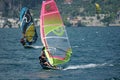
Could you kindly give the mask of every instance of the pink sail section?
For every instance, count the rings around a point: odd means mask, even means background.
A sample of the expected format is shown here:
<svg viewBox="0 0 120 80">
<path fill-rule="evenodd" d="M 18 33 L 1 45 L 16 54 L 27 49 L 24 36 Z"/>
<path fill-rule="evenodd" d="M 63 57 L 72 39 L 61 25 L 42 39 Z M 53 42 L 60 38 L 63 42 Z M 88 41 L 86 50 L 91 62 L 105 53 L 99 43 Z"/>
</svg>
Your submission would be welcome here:
<svg viewBox="0 0 120 80">
<path fill-rule="evenodd" d="M 50 26 L 56 27 L 60 26 L 64 26 L 60 15 L 57 7 L 55 2 L 53 1 L 55 0 L 45 0 L 47 1 L 43 1 L 41 10 L 40 23 L 41 36 L 42 42 L 44 45 L 45 46 L 47 47 L 48 46 L 46 41 L 45 38 L 47 36 L 46 32 L 47 33 L 45 29 L 45 27 Z"/>
</svg>

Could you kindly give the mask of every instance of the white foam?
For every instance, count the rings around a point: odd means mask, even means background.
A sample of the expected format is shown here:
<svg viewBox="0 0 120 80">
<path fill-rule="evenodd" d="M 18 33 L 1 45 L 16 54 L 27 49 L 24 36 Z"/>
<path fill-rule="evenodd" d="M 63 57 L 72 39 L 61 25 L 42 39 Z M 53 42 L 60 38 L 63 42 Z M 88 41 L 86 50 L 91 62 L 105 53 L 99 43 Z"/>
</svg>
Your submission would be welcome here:
<svg viewBox="0 0 120 80">
<path fill-rule="evenodd" d="M 78 48 L 80 46 L 75 45 L 77 46 L 72 46 L 72 48 Z"/>
<path fill-rule="evenodd" d="M 63 69 L 64 70 L 68 70 L 77 69 L 81 69 L 92 68 L 100 66 L 104 66 L 108 63 L 99 64 L 95 64 L 91 63 L 92 64 L 80 65 L 71 65 Z"/>
<path fill-rule="evenodd" d="M 31 46 L 36 49 L 41 48 L 43 48 L 43 46 Z"/>
</svg>

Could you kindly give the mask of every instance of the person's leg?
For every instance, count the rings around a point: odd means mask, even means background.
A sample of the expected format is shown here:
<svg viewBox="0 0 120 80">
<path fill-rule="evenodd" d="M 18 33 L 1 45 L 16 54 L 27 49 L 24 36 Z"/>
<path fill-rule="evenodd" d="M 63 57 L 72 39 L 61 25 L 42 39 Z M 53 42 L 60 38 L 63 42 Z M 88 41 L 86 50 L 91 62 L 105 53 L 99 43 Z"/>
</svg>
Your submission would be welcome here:
<svg viewBox="0 0 120 80">
<path fill-rule="evenodd" d="M 51 65 L 47 62 L 44 63 L 44 64 L 51 67 Z"/>
</svg>

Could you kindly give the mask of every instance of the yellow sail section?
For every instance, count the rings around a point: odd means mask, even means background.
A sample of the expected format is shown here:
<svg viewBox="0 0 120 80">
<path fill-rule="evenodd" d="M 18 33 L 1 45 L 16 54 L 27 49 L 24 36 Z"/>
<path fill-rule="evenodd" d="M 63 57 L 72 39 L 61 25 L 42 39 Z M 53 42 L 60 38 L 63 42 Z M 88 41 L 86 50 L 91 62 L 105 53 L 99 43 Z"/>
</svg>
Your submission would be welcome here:
<svg viewBox="0 0 120 80">
<path fill-rule="evenodd" d="M 100 5 L 97 3 L 95 3 L 96 11 L 97 14 L 100 13 L 101 9 Z"/>
<path fill-rule="evenodd" d="M 46 54 L 46 56 L 48 59 L 49 63 L 53 66 L 55 66 L 53 64 L 53 60 L 52 56 L 48 53 L 46 49 L 44 50 Z"/>
<path fill-rule="evenodd" d="M 29 28 L 28 26 L 28 29 L 27 29 L 25 34 L 27 41 L 31 42 L 33 38 L 33 37 L 35 34 L 35 29 L 34 24 L 31 24 Z"/>
</svg>

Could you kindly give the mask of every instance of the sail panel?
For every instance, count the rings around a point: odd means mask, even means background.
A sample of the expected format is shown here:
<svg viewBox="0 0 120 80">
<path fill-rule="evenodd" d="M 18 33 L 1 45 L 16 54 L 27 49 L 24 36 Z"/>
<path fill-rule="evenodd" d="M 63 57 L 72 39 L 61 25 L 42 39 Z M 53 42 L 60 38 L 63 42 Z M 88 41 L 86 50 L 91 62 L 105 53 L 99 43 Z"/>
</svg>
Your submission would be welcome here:
<svg viewBox="0 0 120 80">
<path fill-rule="evenodd" d="M 33 37 L 35 34 L 35 28 L 33 24 L 31 24 L 30 27 L 27 28 L 26 33 L 25 35 L 28 42 L 32 42 L 33 38 Z"/>
</svg>

